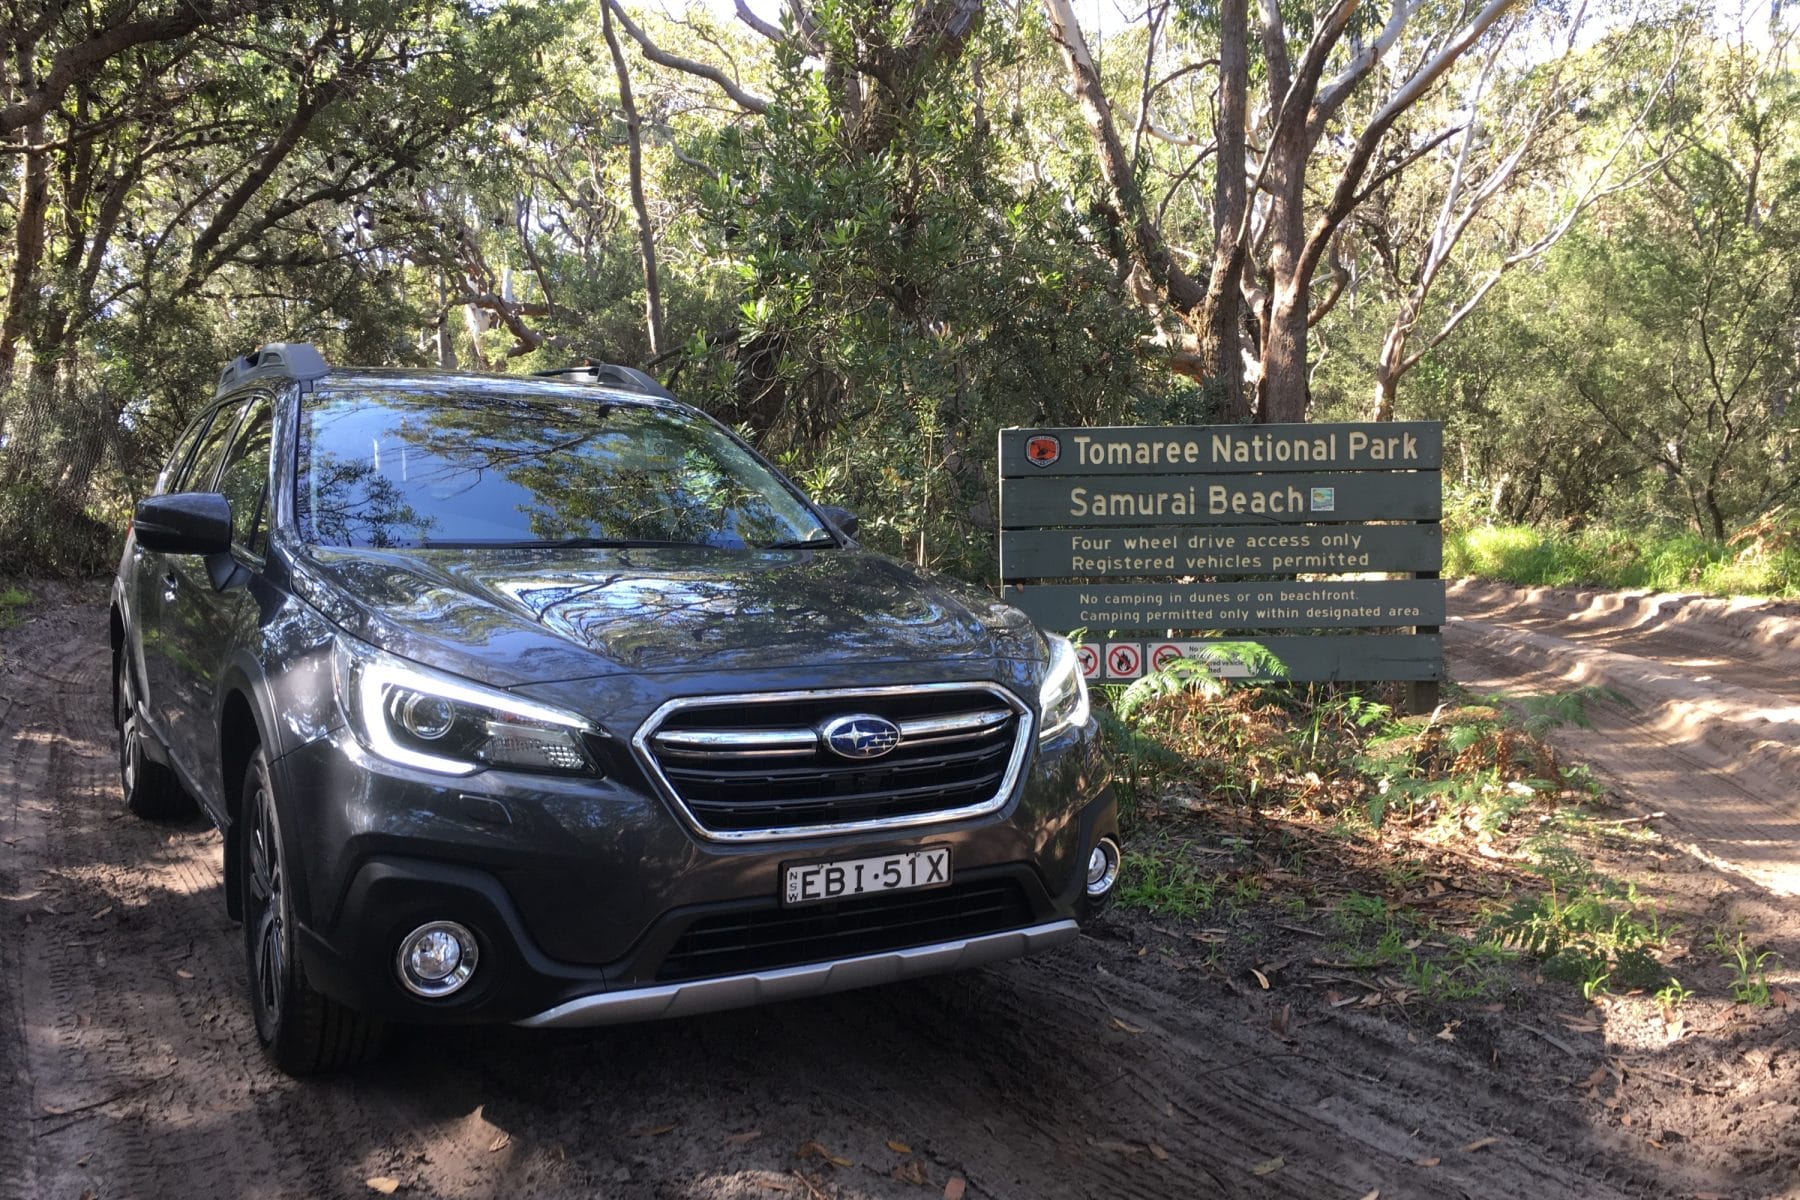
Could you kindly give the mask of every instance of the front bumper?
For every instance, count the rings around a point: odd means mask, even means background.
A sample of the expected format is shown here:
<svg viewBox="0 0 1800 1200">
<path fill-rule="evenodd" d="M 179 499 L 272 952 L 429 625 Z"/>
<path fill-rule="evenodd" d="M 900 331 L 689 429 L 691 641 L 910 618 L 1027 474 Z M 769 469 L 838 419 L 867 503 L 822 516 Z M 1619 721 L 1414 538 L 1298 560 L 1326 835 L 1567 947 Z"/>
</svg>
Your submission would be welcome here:
<svg viewBox="0 0 1800 1200">
<path fill-rule="evenodd" d="M 995 961 L 1066 942 L 1082 909 L 1086 853 L 1100 836 L 1117 836 L 1116 809 L 1106 789 L 1091 727 L 1035 750 L 1012 799 L 995 814 L 916 829 L 745 846 L 704 843 L 648 787 L 622 770 L 603 781 L 530 778 L 491 772 L 471 779 L 447 779 L 373 759 L 340 731 L 273 763 L 290 845 L 299 847 L 297 950 L 309 983 L 351 1008 L 397 1020 L 427 1023 L 595 1024 L 673 1016 L 849 988 Z M 784 863 L 901 852 L 926 845 L 951 846 L 956 896 L 916 891 L 916 923 L 897 932 L 851 903 L 784 911 L 774 893 Z M 431 920 L 454 920 L 476 932 L 481 964 L 467 988 L 448 998 L 423 1000 L 400 987 L 393 968 L 396 946 L 408 931 Z M 739 936 L 762 943 L 715 949 Z"/>
<path fill-rule="evenodd" d="M 822 963 L 580 997 L 516 1022 L 531 1028 L 564 1028 L 626 1023 L 687 1016 L 825 994 L 980 966 L 1071 943 L 1079 935 L 1076 921 L 1063 919 L 1010 931 Z"/>
</svg>

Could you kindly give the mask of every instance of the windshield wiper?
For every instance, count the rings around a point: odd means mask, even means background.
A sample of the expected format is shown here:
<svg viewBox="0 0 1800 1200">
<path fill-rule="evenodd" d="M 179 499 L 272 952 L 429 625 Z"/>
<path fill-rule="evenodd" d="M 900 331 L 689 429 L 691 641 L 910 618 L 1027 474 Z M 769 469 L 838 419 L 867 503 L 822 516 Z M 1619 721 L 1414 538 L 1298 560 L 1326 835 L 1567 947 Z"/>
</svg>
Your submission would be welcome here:
<svg viewBox="0 0 1800 1200">
<path fill-rule="evenodd" d="M 822 534 L 806 539 L 783 541 L 760 545 L 756 548 L 763 550 L 776 550 L 822 548 L 833 548 L 839 545 L 837 539 L 829 534 Z"/>
<path fill-rule="evenodd" d="M 705 545 L 694 541 L 655 539 L 633 539 L 586 537 L 571 537 L 559 539 L 540 539 L 501 541 L 452 541 L 434 540 L 424 543 L 426 548 L 437 549 L 605 549 L 663 547 L 687 547 Z"/>
</svg>

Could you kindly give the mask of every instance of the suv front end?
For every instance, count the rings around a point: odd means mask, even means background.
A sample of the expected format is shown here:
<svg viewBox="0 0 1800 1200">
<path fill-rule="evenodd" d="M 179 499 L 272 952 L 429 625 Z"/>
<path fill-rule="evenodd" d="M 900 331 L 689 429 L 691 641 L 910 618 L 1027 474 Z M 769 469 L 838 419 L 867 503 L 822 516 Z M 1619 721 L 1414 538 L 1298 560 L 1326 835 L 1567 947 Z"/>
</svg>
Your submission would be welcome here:
<svg viewBox="0 0 1800 1200">
<path fill-rule="evenodd" d="M 314 984 L 354 1009 L 409 1021 L 507 1020 L 532 1025 L 596 1024 L 693 1013 L 972 966 L 1071 941 L 1088 906 L 1089 857 L 1104 843 L 1116 862 L 1116 823 L 1086 712 L 1040 741 L 1041 710 L 1017 698 L 1034 683 L 1028 663 L 1012 679 L 875 683 L 783 690 L 780 677 L 658 679 L 679 697 L 646 707 L 605 706 L 626 737 L 593 723 L 580 732 L 587 767 L 551 774 L 494 767 L 446 778 L 442 768 L 405 761 L 350 715 L 334 732 L 277 763 L 288 795 L 317 814 L 303 848 L 314 899 L 300 947 Z M 894 749 L 924 781 L 872 789 L 869 769 L 823 762 L 827 749 L 796 746 L 798 731 L 817 731 L 823 714 L 891 716 L 902 729 L 954 728 L 955 748 L 904 734 Z M 891 874 L 940 849 L 949 856 L 942 879 L 921 877 L 921 887 L 834 898 L 804 894 L 810 865 L 850 863 Z M 474 963 L 447 991 L 420 987 L 408 957 L 416 940 L 447 923 L 467 945 L 427 974 Z M 532 715 L 591 711 L 594 692 L 587 681 L 533 689 Z M 856 795 L 932 789 L 940 807 Z M 771 803 L 730 805 L 721 795 L 763 789 Z M 832 799 L 793 804 L 794 796 L 829 789 Z M 918 677 L 915 665 L 863 676 Z M 769 741 L 721 747 L 721 734 Z M 758 756 L 770 743 L 791 751 L 777 760 Z M 791 870 L 801 892 L 784 890 Z"/>
<path fill-rule="evenodd" d="M 226 833 L 228 903 L 243 920 L 251 1000 L 264 1046 L 291 1072 L 332 1069 L 373 1051 L 382 1021 L 589 1025 L 689 1014 L 971 967 L 1066 943 L 1118 880 L 1118 829 L 1074 648 L 983 591 L 862 549 L 848 513 L 820 508 L 727 430 L 635 374 L 607 367 L 592 384 L 431 373 L 333 371 L 290 346 L 236 363 L 139 514 L 115 590 L 116 682 L 128 802 L 171 772 Z M 254 421 L 268 485 L 248 517 L 255 465 L 239 449 Z M 180 576 L 187 586 L 158 595 L 155 581 Z"/>
</svg>

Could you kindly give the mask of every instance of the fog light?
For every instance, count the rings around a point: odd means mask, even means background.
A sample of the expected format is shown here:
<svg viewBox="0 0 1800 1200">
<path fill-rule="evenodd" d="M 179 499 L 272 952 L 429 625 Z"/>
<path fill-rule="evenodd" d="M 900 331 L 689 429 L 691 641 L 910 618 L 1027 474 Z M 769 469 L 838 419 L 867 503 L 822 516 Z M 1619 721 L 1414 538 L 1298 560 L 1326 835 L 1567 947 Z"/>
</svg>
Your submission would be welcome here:
<svg viewBox="0 0 1800 1200">
<path fill-rule="evenodd" d="M 1087 868 L 1086 889 L 1088 896 L 1096 898 L 1107 894 L 1117 884 L 1120 868 L 1120 848 L 1111 837 L 1101 838 L 1091 851 Z"/>
<path fill-rule="evenodd" d="M 419 927 L 402 939 L 396 959 L 400 980 L 409 991 L 428 998 L 441 998 L 460 990 L 470 979 L 478 961 L 478 947 L 474 935 L 464 926 L 450 921 L 435 921 Z"/>
</svg>

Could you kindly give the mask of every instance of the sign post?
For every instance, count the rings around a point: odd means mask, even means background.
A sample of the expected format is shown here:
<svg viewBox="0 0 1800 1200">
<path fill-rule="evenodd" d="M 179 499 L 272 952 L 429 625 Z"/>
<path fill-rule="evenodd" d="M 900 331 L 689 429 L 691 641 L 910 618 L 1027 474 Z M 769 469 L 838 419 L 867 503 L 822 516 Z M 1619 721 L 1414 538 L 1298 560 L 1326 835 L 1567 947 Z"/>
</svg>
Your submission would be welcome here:
<svg viewBox="0 0 1800 1200">
<path fill-rule="evenodd" d="M 1441 424 L 1413 422 L 1361 424 L 1009 429 L 1000 431 L 1000 562 L 1008 598 L 1049 629 L 1087 629 L 1095 653 L 1082 661 L 1091 678 L 1126 680 L 1198 650 L 1191 634 L 1258 642 L 1286 666 L 1289 681 L 1407 681 L 1410 706 L 1433 704 L 1442 669 Z"/>
</svg>

